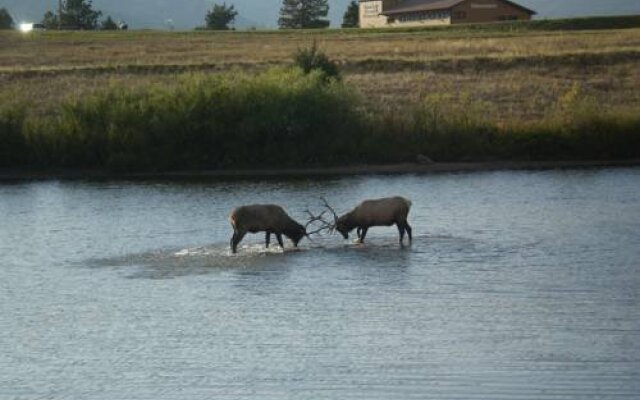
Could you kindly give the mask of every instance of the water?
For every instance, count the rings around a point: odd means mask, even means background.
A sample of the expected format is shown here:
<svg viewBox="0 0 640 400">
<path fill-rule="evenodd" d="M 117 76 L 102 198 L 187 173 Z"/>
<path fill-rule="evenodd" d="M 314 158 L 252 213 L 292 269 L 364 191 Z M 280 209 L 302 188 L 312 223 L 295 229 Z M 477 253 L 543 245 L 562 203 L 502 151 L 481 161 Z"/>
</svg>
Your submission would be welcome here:
<svg viewBox="0 0 640 400">
<path fill-rule="evenodd" d="M 0 399 L 567 399 L 639 399 L 640 389 L 640 168 L 572 171 L 511 172 L 253 182 L 38 182 L 0 186 Z M 400 249 L 395 228 L 372 228 L 363 247 L 333 236 L 302 242 L 300 250 L 263 249 L 263 235 L 247 236 L 238 255 L 230 255 L 228 213 L 234 205 L 268 201 L 282 204 L 300 220 L 306 207 L 318 207 L 322 195 L 343 212 L 361 199 L 400 193 L 412 199 L 413 246 Z"/>
</svg>

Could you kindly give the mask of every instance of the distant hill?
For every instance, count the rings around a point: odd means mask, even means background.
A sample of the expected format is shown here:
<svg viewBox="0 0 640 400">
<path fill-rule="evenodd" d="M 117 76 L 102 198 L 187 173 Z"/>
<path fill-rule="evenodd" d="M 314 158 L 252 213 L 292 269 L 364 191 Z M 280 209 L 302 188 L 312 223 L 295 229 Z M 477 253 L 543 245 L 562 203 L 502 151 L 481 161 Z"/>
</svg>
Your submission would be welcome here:
<svg viewBox="0 0 640 400">
<path fill-rule="evenodd" d="M 210 0 L 93 0 L 94 8 L 103 11 L 104 15 L 111 15 L 114 19 L 127 21 L 132 29 L 152 28 L 157 29 L 166 29 L 170 27 L 177 29 L 190 29 L 203 24 L 206 11 L 216 1 Z M 606 15 L 640 14 L 640 0 L 517 0 L 515 1 L 538 12 L 537 18 L 547 18 Z M 234 4 L 240 14 L 236 24 L 236 28 L 261 27 L 276 27 L 281 0 L 226 0 L 226 4 Z M 58 0 L 0 0 L 0 8 L 5 6 L 18 22 L 23 21 L 40 21 L 45 11 L 55 9 Z M 330 16 L 333 26 L 339 26 L 344 12 L 350 0 L 330 0 Z"/>
</svg>

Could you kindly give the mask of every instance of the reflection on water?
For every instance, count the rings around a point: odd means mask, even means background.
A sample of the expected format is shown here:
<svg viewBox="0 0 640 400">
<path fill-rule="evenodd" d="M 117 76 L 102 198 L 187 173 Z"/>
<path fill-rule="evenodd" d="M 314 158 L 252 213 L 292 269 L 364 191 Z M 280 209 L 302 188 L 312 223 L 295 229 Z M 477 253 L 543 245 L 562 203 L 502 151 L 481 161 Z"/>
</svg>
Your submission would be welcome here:
<svg viewBox="0 0 640 400">
<path fill-rule="evenodd" d="M 351 265 L 363 265 L 367 270 L 390 269 L 396 264 L 398 268 L 407 267 L 411 252 L 420 253 L 417 247 L 411 246 L 400 247 L 397 241 L 379 240 L 365 244 L 352 243 L 329 237 L 320 237 L 295 248 L 286 243 L 285 250 L 274 244 L 267 248 L 262 244 L 240 244 L 238 254 L 232 254 L 228 245 L 219 243 L 210 245 L 179 249 L 156 250 L 121 256 L 87 260 L 77 263 L 78 267 L 108 268 L 121 270 L 131 278 L 168 279 L 183 276 L 209 274 L 230 270 L 243 274 L 258 272 L 275 265 L 272 270 L 285 269 L 287 265 L 312 262 L 322 265 L 334 261 Z M 442 241 L 442 238 L 423 236 L 414 237 L 414 242 Z"/>
<path fill-rule="evenodd" d="M 415 398 L 428 399 L 640 399 L 640 234 L 640 169 L 608 169 L 585 171 L 511 172 L 259 182 L 47 182 L 0 186 L 0 398 L 255 399 Z M 264 235 L 248 235 L 237 254 L 229 252 L 228 213 L 235 205 L 268 201 L 283 204 L 298 220 L 325 195 L 342 213 L 363 198 L 402 194 L 414 201 L 410 219 L 415 231 L 413 246 L 399 247 L 396 228 L 373 228 L 364 246 L 341 240 L 337 235 L 302 241 L 300 248 L 264 248 Z"/>
</svg>

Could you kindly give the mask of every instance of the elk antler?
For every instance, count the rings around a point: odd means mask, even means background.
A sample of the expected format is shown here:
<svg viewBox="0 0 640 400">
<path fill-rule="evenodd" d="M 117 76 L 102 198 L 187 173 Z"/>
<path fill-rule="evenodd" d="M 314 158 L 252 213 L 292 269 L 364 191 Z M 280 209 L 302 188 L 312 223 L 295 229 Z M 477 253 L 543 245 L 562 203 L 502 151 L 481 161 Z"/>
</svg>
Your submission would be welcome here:
<svg viewBox="0 0 640 400">
<path fill-rule="evenodd" d="M 324 197 L 321 197 L 322 203 L 323 201 L 323 206 L 329 211 L 330 211 L 334 218 L 334 223 L 332 224 L 330 229 L 333 230 L 334 230 L 337 224 L 338 218 L 339 218 L 337 214 L 333 208 L 332 208 Z"/>
<path fill-rule="evenodd" d="M 305 230 L 310 226 L 317 222 L 321 223 L 320 227 L 310 232 L 307 232 L 307 236 L 319 233 L 325 231 L 333 232 L 336 226 L 338 218 L 337 214 L 324 197 L 321 197 L 322 202 L 325 209 L 320 214 L 316 215 L 312 213 L 309 209 L 306 209 L 305 212 L 309 217 L 305 226 Z M 329 212 L 333 215 L 334 222 L 332 223 L 326 220 L 324 216 Z"/>
<path fill-rule="evenodd" d="M 327 211 L 326 210 L 315 216 L 310 210 L 306 209 L 305 213 L 309 215 L 309 219 L 305 225 L 305 231 L 310 226 L 317 222 L 321 222 L 322 224 L 319 228 L 311 232 L 307 232 L 307 236 L 314 234 L 319 233 L 323 231 L 332 229 L 331 224 L 324 219 L 324 215 Z"/>
<path fill-rule="evenodd" d="M 313 231 L 307 232 L 307 236 L 311 235 L 325 231 L 333 232 L 336 226 L 338 220 L 338 216 L 329 203 L 324 197 L 321 197 L 322 202 L 325 209 L 320 214 L 316 215 L 307 209 L 306 208 L 305 212 L 309 217 L 305 226 L 305 230 L 310 226 L 317 222 L 321 223 L 320 227 Z M 331 212 L 333 216 L 333 223 L 327 221 L 324 217 L 327 212 Z"/>
</svg>

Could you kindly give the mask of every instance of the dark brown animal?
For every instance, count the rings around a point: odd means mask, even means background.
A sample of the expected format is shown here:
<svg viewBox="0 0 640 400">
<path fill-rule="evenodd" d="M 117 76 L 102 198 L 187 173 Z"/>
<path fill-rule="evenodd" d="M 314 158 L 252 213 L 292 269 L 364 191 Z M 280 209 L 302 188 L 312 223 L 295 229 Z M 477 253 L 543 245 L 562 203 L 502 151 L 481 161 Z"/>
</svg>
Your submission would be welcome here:
<svg viewBox="0 0 640 400">
<path fill-rule="evenodd" d="M 231 213 L 229 219 L 234 231 L 230 244 L 233 253 L 237 253 L 237 246 L 247 233 L 266 232 L 266 247 L 269 247 L 271 234 L 275 234 L 279 245 L 283 248 L 282 234 L 290 239 L 296 248 L 301 239 L 306 235 L 306 228 L 294 220 L 278 205 L 248 205 L 235 208 Z"/>
<path fill-rule="evenodd" d="M 405 232 L 407 233 L 410 244 L 412 240 L 412 230 L 407 221 L 408 214 L 412 205 L 411 201 L 402 197 L 391 197 L 372 200 L 367 200 L 362 202 L 351 211 L 341 216 L 336 218 L 335 229 L 342 234 L 345 239 L 348 239 L 348 233 L 355 229 L 356 231 L 359 243 L 363 243 L 369 228 L 375 226 L 390 226 L 396 223 L 400 237 L 400 244 L 402 247 Z"/>
</svg>

